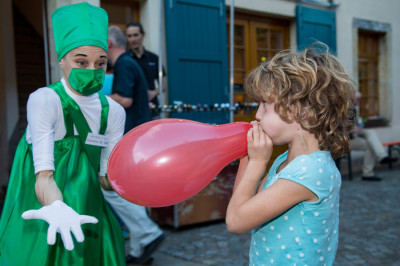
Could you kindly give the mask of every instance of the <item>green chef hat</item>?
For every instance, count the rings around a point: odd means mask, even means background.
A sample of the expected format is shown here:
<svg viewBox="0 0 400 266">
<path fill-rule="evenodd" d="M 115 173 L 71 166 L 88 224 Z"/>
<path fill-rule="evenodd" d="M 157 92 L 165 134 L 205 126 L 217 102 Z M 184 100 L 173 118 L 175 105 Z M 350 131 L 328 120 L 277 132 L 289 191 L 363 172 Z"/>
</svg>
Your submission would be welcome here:
<svg viewBox="0 0 400 266">
<path fill-rule="evenodd" d="M 104 9 L 92 5 L 86 2 L 64 6 L 56 9 L 52 15 L 53 30 L 57 55 L 59 61 L 70 51 L 81 46 L 96 46 L 102 48 L 108 53 L 108 17 L 107 13 Z"/>
</svg>

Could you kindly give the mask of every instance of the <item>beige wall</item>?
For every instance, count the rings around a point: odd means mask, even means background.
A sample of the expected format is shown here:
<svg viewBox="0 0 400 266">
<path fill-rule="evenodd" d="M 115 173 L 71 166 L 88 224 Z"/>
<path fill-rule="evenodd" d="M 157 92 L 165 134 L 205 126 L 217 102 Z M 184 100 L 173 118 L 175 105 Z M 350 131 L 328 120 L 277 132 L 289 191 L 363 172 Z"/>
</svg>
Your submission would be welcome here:
<svg viewBox="0 0 400 266">
<path fill-rule="evenodd" d="M 160 19 L 164 20 L 164 17 L 160 18 L 159 15 L 159 0 L 155 0 L 151 1 L 144 1 L 140 6 L 140 20 L 146 34 L 144 41 L 144 45 L 146 48 L 148 50 L 158 54 L 159 48 L 160 39 L 159 34 L 159 27 Z"/>
<path fill-rule="evenodd" d="M 381 51 L 380 55 L 385 66 L 380 68 L 380 87 L 382 88 L 380 105 L 381 111 L 387 118 L 391 119 L 391 123 L 389 127 L 376 128 L 380 138 L 385 141 L 388 140 L 396 140 L 400 138 L 400 105 L 396 99 L 400 99 L 400 92 L 399 88 L 400 80 L 400 43 L 400 18 L 399 14 L 400 6 L 400 1 L 396 0 L 383 0 L 379 1 L 369 0 L 335 0 L 341 5 L 337 10 L 337 34 L 338 56 L 345 65 L 353 77 L 357 79 L 357 52 L 357 29 L 353 25 L 354 19 L 360 19 L 385 24 L 391 26 L 391 32 L 386 32 L 384 39 L 384 43 L 381 43 Z"/>
<path fill-rule="evenodd" d="M 17 92 L 15 59 L 13 27 L 12 10 L 11 0 L 2 0 L 0 3 L 0 117 L 1 115 L 0 124 L 0 186 L 7 184 L 8 180 L 8 141 L 19 119 L 18 100 Z"/>
<path fill-rule="evenodd" d="M 275 16 L 294 17 L 295 15 L 295 10 L 296 2 L 292 1 L 280 0 L 235 0 L 234 3 L 235 8 L 239 10 L 244 10 L 257 13 L 266 14 L 271 14 Z M 229 6 L 231 5 L 231 0 L 225 0 L 226 5 Z"/>
<path fill-rule="evenodd" d="M 166 48 L 164 14 L 164 8 L 163 1 L 159 0 L 141 1 L 140 10 L 140 21 L 144 29 L 145 33 L 145 37 L 143 43 L 146 49 L 162 57 L 163 67 L 167 68 L 166 59 Z M 160 103 L 167 104 L 168 92 L 159 95 Z M 161 36 L 160 35 L 160 20 L 162 21 Z M 162 13 L 160 18 L 160 4 L 161 2 Z M 162 45 L 160 52 L 160 41 Z"/>
</svg>

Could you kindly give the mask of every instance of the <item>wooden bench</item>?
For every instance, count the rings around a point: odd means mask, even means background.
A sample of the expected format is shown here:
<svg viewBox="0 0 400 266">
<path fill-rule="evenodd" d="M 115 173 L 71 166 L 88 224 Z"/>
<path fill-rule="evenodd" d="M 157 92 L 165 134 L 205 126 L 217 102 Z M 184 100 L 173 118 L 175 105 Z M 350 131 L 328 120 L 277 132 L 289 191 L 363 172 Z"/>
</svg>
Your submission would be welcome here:
<svg viewBox="0 0 400 266">
<path fill-rule="evenodd" d="M 396 140 L 398 141 L 393 141 L 383 142 L 382 145 L 388 147 L 388 154 L 389 158 L 392 158 L 392 154 L 393 150 L 398 150 L 396 151 L 400 152 L 400 148 L 399 146 L 400 144 L 400 140 Z M 389 162 L 388 167 L 389 165 L 389 169 L 392 169 L 392 162 Z"/>
<path fill-rule="evenodd" d="M 352 180 L 352 167 L 351 154 L 351 150 L 349 150 L 349 152 L 340 157 L 335 160 L 336 165 L 340 171 L 340 163 L 342 159 L 347 159 L 348 167 L 348 172 L 349 180 Z M 400 140 L 396 140 L 398 141 L 391 141 L 383 142 L 382 145 L 386 147 L 388 147 L 388 157 L 391 158 L 392 158 L 393 152 L 393 150 L 397 150 L 400 154 Z M 389 169 L 392 169 L 393 165 L 392 161 L 391 163 L 390 161 L 388 165 Z"/>
<path fill-rule="evenodd" d="M 336 159 L 335 160 L 336 165 L 340 172 L 340 164 L 342 159 L 347 159 L 348 167 L 348 174 L 349 180 L 352 180 L 352 167 L 351 154 L 351 150 L 349 150 L 349 152 Z"/>
</svg>

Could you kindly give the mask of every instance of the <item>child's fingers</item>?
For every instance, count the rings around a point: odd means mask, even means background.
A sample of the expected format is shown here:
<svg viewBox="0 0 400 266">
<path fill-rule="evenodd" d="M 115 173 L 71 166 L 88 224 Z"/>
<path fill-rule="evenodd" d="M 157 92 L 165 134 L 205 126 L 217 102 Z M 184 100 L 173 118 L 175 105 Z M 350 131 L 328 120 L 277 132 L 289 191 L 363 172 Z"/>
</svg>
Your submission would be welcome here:
<svg viewBox="0 0 400 266">
<path fill-rule="evenodd" d="M 265 144 L 266 143 L 265 138 L 266 134 L 262 128 L 263 127 L 259 126 L 259 130 L 260 142 L 261 144 Z"/>
<path fill-rule="evenodd" d="M 248 145 L 252 143 L 253 143 L 253 130 L 255 129 L 251 128 L 250 128 L 247 133 L 247 139 Z"/>
<path fill-rule="evenodd" d="M 254 142 L 259 143 L 260 139 L 260 128 L 258 124 L 254 124 L 253 127 L 253 134 Z"/>
<path fill-rule="evenodd" d="M 259 122 L 254 120 L 254 121 L 249 122 L 252 124 L 253 128 L 255 126 L 253 125 L 258 125 L 259 123 Z"/>
</svg>

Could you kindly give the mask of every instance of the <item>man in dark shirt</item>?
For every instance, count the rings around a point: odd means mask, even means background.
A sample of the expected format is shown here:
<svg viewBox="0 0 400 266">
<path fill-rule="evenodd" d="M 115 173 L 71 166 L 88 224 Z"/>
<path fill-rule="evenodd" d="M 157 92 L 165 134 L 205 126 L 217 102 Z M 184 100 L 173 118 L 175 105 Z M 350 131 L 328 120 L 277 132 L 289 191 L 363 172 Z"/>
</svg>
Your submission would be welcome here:
<svg viewBox="0 0 400 266">
<path fill-rule="evenodd" d="M 127 25 L 126 30 L 127 39 L 128 43 L 128 48 L 132 56 L 136 61 L 139 65 L 143 71 L 148 85 L 149 91 L 148 93 L 150 102 L 157 107 L 159 106 L 159 101 L 158 97 L 159 91 L 159 65 L 158 60 L 159 57 L 155 54 L 146 50 L 143 45 L 143 41 L 145 33 L 141 24 L 137 22 L 132 22 Z M 160 114 L 157 108 L 151 110 L 152 119 L 160 118 Z M 163 92 L 167 91 L 166 90 L 166 79 L 163 79 Z M 163 68 L 163 76 L 165 76 L 165 72 Z"/>
<path fill-rule="evenodd" d="M 126 114 L 125 133 L 135 127 L 150 120 L 150 111 L 148 103 L 148 89 L 146 80 L 142 71 L 130 53 L 125 51 L 126 39 L 124 32 L 119 28 L 115 26 L 110 26 L 108 33 L 108 56 L 114 68 L 114 77 L 111 97 L 125 108 Z M 152 254 L 165 238 L 163 231 L 148 216 L 145 207 L 134 204 L 125 200 L 113 191 L 106 191 L 102 190 L 104 197 L 124 223 L 128 229 L 130 234 L 130 238 L 128 242 L 126 261 L 127 264 L 143 264 L 151 260 Z"/>
<path fill-rule="evenodd" d="M 125 133 L 137 126 L 143 123 L 150 121 L 150 111 L 148 103 L 148 86 L 142 70 L 136 62 L 136 61 L 132 59 L 132 51 L 125 52 L 125 45 L 121 46 L 126 36 L 122 36 L 121 40 L 109 41 L 110 49 L 111 51 L 109 56 L 114 68 L 114 77 L 111 97 L 125 108 L 126 114 Z"/>
</svg>

